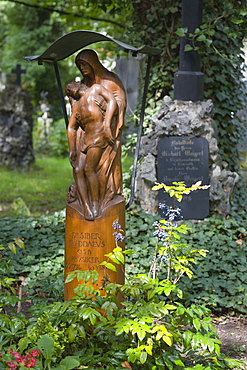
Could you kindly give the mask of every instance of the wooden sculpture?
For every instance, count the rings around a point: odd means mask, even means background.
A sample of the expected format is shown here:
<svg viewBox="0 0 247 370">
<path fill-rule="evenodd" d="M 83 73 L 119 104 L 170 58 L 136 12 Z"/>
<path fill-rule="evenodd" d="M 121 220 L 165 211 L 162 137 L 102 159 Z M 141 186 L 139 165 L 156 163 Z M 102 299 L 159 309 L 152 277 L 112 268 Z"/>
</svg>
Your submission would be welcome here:
<svg viewBox="0 0 247 370">
<path fill-rule="evenodd" d="M 116 245 L 112 225 L 115 221 L 119 222 L 124 230 L 125 216 L 125 202 L 121 196 L 122 188 L 121 153 L 121 132 L 124 122 L 124 116 L 126 108 L 126 95 L 123 85 L 116 74 L 107 70 L 100 62 L 96 53 L 92 50 L 83 50 L 76 57 L 75 62 L 83 77 L 82 81 L 78 82 L 73 81 L 66 85 L 65 90 L 71 105 L 71 115 L 69 121 L 67 133 L 70 153 L 69 157 L 75 182 L 71 184 L 68 194 L 66 212 L 65 255 L 65 277 L 70 272 L 76 270 L 90 270 L 95 269 L 99 272 L 101 280 L 93 285 L 100 290 L 101 281 L 112 281 L 123 284 L 123 271 L 118 268 L 116 272 L 104 268 L 100 263 L 105 259 L 104 255 L 111 252 Z M 71 299 L 78 282 L 75 280 L 65 285 L 65 300 Z"/>
<path fill-rule="evenodd" d="M 67 132 L 70 152 L 70 161 L 72 166 L 77 192 L 76 202 L 79 210 L 87 220 L 93 220 L 101 215 L 107 204 L 113 199 L 115 195 L 120 195 L 122 191 L 122 178 L 120 158 L 121 146 L 121 131 L 124 121 L 124 117 L 126 106 L 126 94 L 121 82 L 116 74 L 107 70 L 100 62 L 96 53 L 92 50 L 84 50 L 76 56 L 76 65 L 84 77 L 82 82 L 72 82 L 67 85 L 65 90 L 71 104 L 72 111 Z M 72 200 L 74 198 L 69 195 Z"/>
</svg>

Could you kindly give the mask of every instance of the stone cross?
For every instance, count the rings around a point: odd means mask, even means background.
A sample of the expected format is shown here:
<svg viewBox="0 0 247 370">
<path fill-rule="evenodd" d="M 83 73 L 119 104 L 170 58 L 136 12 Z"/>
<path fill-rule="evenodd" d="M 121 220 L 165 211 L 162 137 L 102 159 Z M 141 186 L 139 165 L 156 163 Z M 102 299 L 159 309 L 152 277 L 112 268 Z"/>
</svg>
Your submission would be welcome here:
<svg viewBox="0 0 247 370">
<path fill-rule="evenodd" d="M 197 51 L 193 50 L 187 51 L 184 50 L 185 45 L 192 42 L 185 37 L 181 37 L 180 44 L 180 52 L 179 71 L 174 74 L 174 100 L 193 101 L 203 100 L 204 80 L 203 75 L 200 71 L 200 57 Z M 188 29 L 188 34 L 193 34 L 196 28 L 200 27 L 202 18 L 203 0 L 182 0 L 182 22 L 181 26 Z"/>
<path fill-rule="evenodd" d="M 26 73 L 26 70 L 22 69 L 21 70 L 21 65 L 19 64 L 17 64 L 15 69 L 11 69 L 13 70 L 10 72 L 15 73 L 16 73 L 16 84 L 19 86 L 21 86 L 21 75 L 22 73 Z"/>
</svg>

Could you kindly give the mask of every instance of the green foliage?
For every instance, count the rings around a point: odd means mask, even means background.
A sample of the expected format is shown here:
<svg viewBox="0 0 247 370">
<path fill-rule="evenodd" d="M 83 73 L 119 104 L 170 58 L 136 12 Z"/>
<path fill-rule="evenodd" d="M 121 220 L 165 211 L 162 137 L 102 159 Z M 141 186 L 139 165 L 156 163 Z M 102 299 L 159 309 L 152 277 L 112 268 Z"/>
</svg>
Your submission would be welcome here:
<svg viewBox="0 0 247 370">
<path fill-rule="evenodd" d="M 215 120 L 218 127 L 219 136 L 218 140 L 221 153 L 230 166 L 230 169 L 237 170 L 238 168 L 237 162 L 238 158 L 237 145 L 244 131 L 243 121 L 242 117 L 238 113 L 246 103 L 246 87 L 243 78 L 243 71 L 242 67 L 244 62 L 243 50 L 244 30 L 246 27 L 246 16 L 244 16 L 244 11 L 246 14 L 246 6 L 244 1 L 237 2 L 233 1 L 223 2 L 217 1 L 217 6 L 210 1 L 205 5 L 204 16 L 205 23 L 201 27 L 204 33 L 211 42 L 210 46 L 204 43 L 202 47 L 202 70 L 205 75 L 205 97 L 213 99 L 215 107 Z M 212 6 L 214 7 L 214 12 L 209 12 Z M 239 26 L 234 20 L 239 19 Z"/>
<path fill-rule="evenodd" d="M 208 255 L 192 269 L 193 279 L 183 277 L 181 282 L 184 293 L 185 302 L 193 302 L 204 303 L 218 312 L 233 311 L 246 312 L 245 296 L 246 292 L 246 246 L 247 222 L 245 212 L 239 212 L 226 219 L 224 218 L 211 217 L 202 222 L 188 224 L 193 231 L 183 235 L 183 241 L 195 249 L 199 248 L 208 249 Z M 41 302 L 45 297 L 50 300 L 62 300 L 63 282 L 63 276 L 64 214 L 56 214 L 52 216 L 44 216 L 40 218 L 20 218 L 14 219 L 6 218 L 0 219 L 0 243 L 6 248 L 9 242 L 16 238 L 24 238 L 25 250 L 18 250 L 16 257 L 10 253 L 6 254 L 9 258 L 1 261 L 1 270 L 4 277 L 11 285 L 16 276 L 24 276 L 28 284 L 25 288 L 36 302 Z M 136 208 L 127 211 L 126 218 L 127 229 L 126 236 L 127 247 L 132 250 L 132 255 L 125 255 L 126 267 L 126 273 L 130 276 L 137 274 L 148 273 L 155 253 L 156 238 L 150 226 L 158 219 L 154 216 L 145 214 Z M 7 293 L 3 298 L 2 304 L 15 305 L 17 301 L 16 297 Z M 187 248 L 182 248 L 184 254 Z M 12 262 L 7 262 L 11 258 Z"/>
<path fill-rule="evenodd" d="M 68 159 L 68 143 L 67 139 L 66 130 L 64 119 L 62 119 L 52 123 L 52 127 L 50 132 L 49 135 L 49 141 L 51 149 L 51 155 L 54 156 L 60 156 L 65 157 L 65 155 Z"/>
<path fill-rule="evenodd" d="M 190 245 L 194 249 L 205 249 L 208 251 L 205 258 L 198 256 L 195 261 L 196 265 L 192 267 L 193 277 L 192 280 L 185 276 L 181 278 L 179 286 L 184 292 L 183 302 L 187 305 L 192 303 L 205 304 L 218 314 L 223 313 L 239 312 L 246 313 L 246 293 L 247 289 L 246 282 L 247 225 L 246 210 L 233 213 L 226 218 L 222 218 L 213 216 L 201 221 L 194 223 L 186 221 L 186 225 L 190 227 L 187 234 L 183 234 L 183 241 Z M 128 247 L 134 251 L 131 256 L 126 255 L 126 270 L 128 274 L 147 273 L 153 260 L 155 240 L 150 226 L 156 219 L 154 216 L 140 213 L 136 210 L 130 210 L 127 214 L 127 239 Z"/>
<path fill-rule="evenodd" d="M 61 27 L 54 17 L 51 17 L 49 12 L 45 11 L 38 11 L 33 8 L 24 6 L 19 4 L 15 5 L 2 2 L 0 8 L 2 23 L 0 28 L 5 30 L 1 38 L 1 67 L 6 73 L 10 73 L 13 66 L 17 63 L 24 65 L 23 57 L 29 55 L 37 55 L 54 40 L 54 37 L 59 36 L 61 31 Z M 49 91 L 49 101 L 54 103 L 54 85 L 53 81 L 54 76 L 53 71 L 49 66 L 45 65 L 38 69 L 33 65 L 26 65 L 26 75 L 22 78 L 24 87 L 28 87 L 36 103 L 38 103 L 40 98 L 41 91 Z"/>
<path fill-rule="evenodd" d="M 207 316 L 207 310 L 194 306 L 187 308 L 178 303 L 172 304 L 160 300 L 161 293 L 168 292 L 171 282 L 155 280 L 144 275 L 139 275 L 124 285 L 108 284 L 105 288 L 106 295 L 102 296 L 92 287 L 88 285 L 76 288 L 77 295 L 76 299 L 66 303 L 52 304 L 46 309 L 56 328 L 66 328 L 62 343 L 66 343 L 64 354 L 70 355 L 71 351 L 80 358 L 80 365 L 93 369 L 96 365 L 106 369 L 113 368 L 120 369 L 123 363 L 131 363 L 134 369 L 150 369 L 154 365 L 158 369 L 163 369 L 165 365 L 170 369 L 178 369 L 190 364 L 191 369 L 196 369 L 195 365 L 205 359 L 210 369 L 229 368 L 227 360 L 221 357 L 219 343 L 210 320 Z M 124 297 L 121 309 L 117 307 L 117 295 L 120 291 Z M 167 293 L 168 298 L 171 293 Z"/>
<path fill-rule="evenodd" d="M 172 184 L 173 185 L 169 186 L 163 183 L 155 185 L 152 189 L 153 190 L 157 190 L 164 189 L 163 191 L 168 194 L 171 198 L 173 198 L 179 202 L 181 202 L 183 198 L 183 196 L 189 194 L 193 191 L 200 190 L 204 190 L 208 189 L 211 185 L 205 185 L 203 186 L 201 185 L 202 181 L 198 181 L 197 183 L 193 184 L 189 187 L 188 188 L 183 181 L 179 182 L 172 182 Z"/>
<path fill-rule="evenodd" d="M 126 242 L 128 246 L 132 251 L 131 257 L 127 254 L 125 258 L 126 266 L 125 264 L 126 273 L 131 275 L 139 273 L 147 273 L 153 260 L 154 251 L 154 247 L 156 244 L 156 239 L 153 235 L 152 229 L 150 227 L 157 219 L 157 217 L 150 215 L 146 214 L 136 207 L 132 207 L 126 214 Z"/>
<path fill-rule="evenodd" d="M 0 337 L 0 350 L 2 350 L 7 347 L 7 346 L 16 344 L 26 333 L 28 322 L 28 321 L 25 317 L 21 316 L 11 317 L 9 315 L 5 314 L 1 314 L 0 319 L 1 328 Z"/>
<path fill-rule="evenodd" d="M 219 219 L 215 218 L 190 226 L 196 229 L 196 235 L 188 233 L 188 227 L 176 226 L 171 218 L 170 208 L 165 214 L 166 222 L 159 221 L 154 230 L 161 230 L 169 235 L 158 235 L 159 241 L 157 248 L 153 234 L 147 236 L 154 217 L 140 213 L 136 210 L 128 212 L 128 228 L 127 242 L 133 251 L 133 255 L 125 254 L 118 246 L 107 256 L 112 265 L 123 263 L 125 257 L 129 266 L 128 277 L 124 285 L 110 283 L 104 287 L 105 296 L 86 283 L 90 281 L 95 282 L 98 278 L 97 271 L 76 271 L 70 274 L 68 281 L 76 277 L 82 284 L 75 290 L 76 298 L 68 302 L 55 302 L 49 305 L 34 305 L 31 320 L 21 317 L 11 318 L 7 315 L 1 315 L 1 336 L 2 350 L 7 351 L 10 344 L 21 352 L 39 348 L 43 358 L 38 360 L 38 366 L 42 369 L 57 368 L 62 370 L 71 364 L 92 369 L 100 366 L 101 369 L 122 369 L 124 364 L 135 370 L 165 369 L 178 370 L 178 369 L 205 370 L 229 369 L 240 365 L 235 361 L 228 359 L 221 355 L 220 344 L 209 316 L 209 310 L 195 302 L 188 302 L 188 293 L 195 288 L 185 289 L 185 298 L 182 298 L 181 284 L 177 285 L 177 276 L 187 275 L 183 263 L 186 262 L 186 267 L 193 272 L 197 280 L 197 270 L 192 265 L 195 255 L 203 255 L 202 248 L 208 248 L 210 240 L 214 247 L 221 235 L 225 233 L 224 244 L 229 240 L 233 231 L 237 246 L 243 246 L 246 236 L 246 229 L 237 218 Z M 45 216 L 39 219 L 32 218 L 15 220 L 3 219 L 0 228 L 2 234 L 0 240 L 12 240 L 16 233 L 20 238 L 24 237 L 25 249 L 17 252 L 26 253 L 24 258 L 13 259 L 14 266 L 13 273 L 31 274 L 25 259 L 32 265 L 36 265 L 38 280 L 40 266 L 48 260 L 52 260 L 61 254 L 58 243 L 64 232 L 64 214 L 57 214 L 53 216 Z M 158 254 L 167 258 L 163 263 L 164 270 L 157 271 L 157 263 L 153 266 L 153 258 L 160 259 Z M 167 271 L 167 260 L 172 272 L 169 276 L 162 277 L 163 271 Z M 230 256 L 231 261 L 244 256 L 237 250 L 235 255 Z M 200 231 L 200 238 L 205 237 L 206 243 L 196 242 Z M 184 258 L 178 267 L 177 260 L 179 255 Z M 177 184 L 177 193 L 181 194 L 181 184 Z M 119 292 L 123 298 L 119 307 L 118 300 Z M 130 273 L 133 267 L 138 269 L 137 274 Z M 214 228 L 218 230 L 216 237 L 212 237 Z M 148 275 L 151 266 L 155 274 Z M 149 238 L 148 255 L 145 247 Z M 54 291 L 55 281 L 49 284 Z M 187 249 L 192 255 L 184 253 Z M 207 284 L 211 283 L 208 275 Z M 165 241 L 169 248 L 163 245 Z M 189 191 L 184 187 L 183 192 Z M 223 243 L 219 246 L 222 251 Z"/>
<path fill-rule="evenodd" d="M 11 266 L 12 268 L 11 261 L 7 257 L 7 253 L 8 249 L 13 255 L 18 255 L 16 248 L 17 246 L 24 250 L 24 245 L 23 241 L 19 238 L 15 238 L 14 242 L 10 242 L 6 243 L 6 246 L 0 244 L 0 251 L 1 249 L 0 258 L 0 309 L 1 313 L 0 318 L 0 325 L 1 329 L 0 336 L 0 351 L 7 345 L 11 345 L 19 340 L 26 333 L 27 320 L 24 316 L 18 315 L 11 317 L 6 313 L 6 308 L 14 307 L 19 302 L 14 285 L 16 282 L 16 278 L 12 278 L 10 274 Z M 9 309 L 10 313 L 12 311 Z"/>
<path fill-rule="evenodd" d="M 76 277 L 80 284 L 75 290 L 77 297 L 66 307 L 77 306 L 77 314 L 73 316 L 72 334 L 75 339 L 78 333 L 84 340 L 83 346 L 88 354 L 88 344 L 90 341 L 91 357 L 85 356 L 84 350 L 79 352 L 83 366 L 101 365 L 103 369 L 105 364 L 114 363 L 117 369 L 124 363 L 131 364 L 137 369 L 162 369 L 166 367 L 170 369 L 188 368 L 196 369 L 200 363 L 202 369 L 227 369 L 231 366 L 227 359 L 222 357 L 218 340 L 208 315 L 209 311 L 201 306 L 191 305 L 187 308 L 177 301 L 181 299 L 183 293 L 176 286 L 178 278 L 174 280 L 170 277 L 178 274 L 180 278 L 185 271 L 181 263 L 179 267 L 175 256 L 183 258 L 189 266 L 194 260 L 184 254 L 179 245 L 172 244 L 172 237 L 179 241 L 178 233 L 186 234 L 187 228 L 178 227 L 175 223 L 176 215 L 180 213 L 175 209 L 169 207 L 165 214 L 165 222 L 160 221 L 157 232 L 158 240 L 169 245 L 156 248 L 153 261 L 157 262 L 160 255 L 164 256 L 164 248 L 170 272 L 166 279 L 160 280 L 158 274 L 157 263 L 151 265 L 151 269 L 155 273 L 151 275 L 141 274 L 130 277 L 124 285 L 110 283 L 104 287 L 105 296 L 91 286 L 82 284 L 97 278 L 96 272 L 84 271 L 75 271 L 68 275 L 68 281 Z M 111 261 L 110 265 L 106 260 L 105 266 L 113 270 L 114 264 L 124 264 L 124 253 L 121 248 L 117 247 L 107 256 Z M 186 188 L 180 184 L 173 184 L 173 197 L 195 190 Z M 110 338 L 114 337 L 114 343 L 115 352 L 103 351 L 101 340 L 101 334 L 107 344 L 111 343 Z M 117 306 L 117 297 L 120 292 L 122 297 L 120 310 Z M 115 230 L 121 230 L 121 224 L 114 222 L 113 226 Z M 195 254 L 206 255 L 203 250 L 197 250 Z M 83 329 L 79 334 L 76 328 L 83 325 Z M 96 352 L 100 354 L 95 362 Z M 68 309 L 65 317 L 69 319 Z M 170 189 L 164 189 L 171 194 Z M 203 365 L 207 361 L 207 368 Z"/>
<path fill-rule="evenodd" d="M 35 323 L 29 326 L 28 332 L 23 341 L 23 345 L 28 344 L 38 345 L 40 350 L 40 342 L 43 342 L 45 345 L 42 352 L 46 360 L 51 359 L 47 352 L 49 351 L 50 355 L 53 355 L 60 358 L 64 350 L 64 338 L 65 333 L 64 329 L 60 328 L 60 331 L 58 328 L 54 328 L 52 324 L 51 320 L 47 312 L 44 312 L 38 319 Z M 49 339 L 45 341 L 44 335 Z M 50 340 L 51 344 L 47 344 Z"/>
<path fill-rule="evenodd" d="M 25 249 L 19 251 L 18 254 L 11 256 L 11 263 L 8 267 L 8 273 L 9 277 L 18 276 L 22 276 L 26 278 L 25 282 L 28 284 L 24 287 L 36 301 L 46 298 L 50 300 L 62 299 L 63 293 L 63 266 L 64 244 L 64 212 L 57 213 L 52 216 L 44 216 L 40 218 L 18 218 L 20 219 L 6 218 L 0 219 L 0 243 L 6 248 L 10 240 L 18 238 L 24 241 L 25 245 Z M 9 253 L 5 252 L 9 257 Z M 51 285 L 53 288 L 51 291 Z"/>
<path fill-rule="evenodd" d="M 22 86 L 31 92 L 35 106 L 39 105 L 41 93 L 48 92 L 47 99 L 51 105 L 51 117 L 56 120 L 62 117 L 62 112 L 57 91 L 54 72 L 51 64 L 44 63 L 41 67 L 35 63 L 28 63 L 23 60 L 23 56 L 35 55 L 39 55 L 51 44 L 63 34 L 80 29 L 88 29 L 102 32 L 102 26 L 105 32 L 115 36 L 121 32 L 125 22 L 124 19 L 128 16 L 127 7 L 125 7 L 125 12 L 120 13 L 118 6 L 118 11 L 114 13 L 115 6 L 106 7 L 105 2 L 100 2 L 100 6 L 95 6 L 95 3 L 76 1 L 64 3 L 58 0 L 54 1 L 24 1 L 15 3 L 13 0 L 0 1 L 0 11 L 1 19 L 0 32 L 0 47 L 1 68 L 4 73 L 9 74 L 16 63 L 20 63 L 26 70 L 26 74 L 22 75 Z M 74 59 L 73 57 L 59 63 L 59 69 L 63 85 L 72 80 L 78 75 L 77 69 L 74 65 Z M 108 43 L 107 50 L 103 52 L 104 55 L 114 49 L 114 43 Z M 123 2 L 121 8 L 124 6 Z"/>
<path fill-rule="evenodd" d="M 70 370 L 80 365 L 77 356 L 67 356 L 58 363 L 56 360 L 57 357 L 59 357 L 56 353 L 56 344 L 52 336 L 46 334 L 42 334 L 36 342 L 36 347 L 39 349 L 30 351 L 30 354 L 35 353 L 35 357 L 39 357 L 37 365 L 35 360 L 33 368 L 41 370 Z M 21 341 L 20 340 L 19 347 L 20 353 L 15 351 L 15 354 L 20 355 L 30 342 L 30 339 L 27 337 Z M 24 353 L 29 354 L 29 351 Z M 32 367 L 31 365 L 27 367 Z"/>
<path fill-rule="evenodd" d="M 149 87 L 149 97 L 158 101 L 165 95 L 173 96 L 173 85 L 174 73 L 179 69 L 179 41 L 181 36 L 189 39 L 185 50 L 197 49 L 201 57 L 201 70 L 204 74 L 205 90 L 205 98 L 213 100 L 215 112 L 214 118 L 218 129 L 218 142 L 220 153 L 228 164 L 230 170 L 239 171 L 238 161 L 239 157 L 237 146 L 245 130 L 243 114 L 239 114 L 246 104 L 246 86 L 244 80 L 243 69 L 244 61 L 243 50 L 246 28 L 246 1 L 227 0 L 223 2 L 219 0 L 215 1 L 208 1 L 203 3 L 203 19 L 201 27 L 195 30 L 195 34 L 188 34 L 186 29 L 181 28 L 181 1 L 146 1 L 132 0 L 131 4 L 133 11 L 129 26 L 125 36 L 127 42 L 133 41 L 137 44 L 145 44 L 160 47 L 163 51 L 159 58 L 154 58 L 154 65 L 151 70 L 151 79 Z"/>
<path fill-rule="evenodd" d="M 8 248 L 15 256 L 17 252 L 16 247 L 18 246 L 22 249 L 24 249 L 24 245 L 23 241 L 19 238 L 15 238 L 13 242 L 9 242 L 4 246 L 0 244 L 0 310 L 3 310 L 7 305 L 14 306 L 19 301 L 15 294 L 16 293 L 15 289 L 12 285 L 16 282 L 15 278 L 10 277 L 10 272 L 11 266 L 10 261 L 7 257 Z"/>
<path fill-rule="evenodd" d="M 132 11 L 132 15 L 129 19 L 129 26 L 124 36 L 126 41 L 130 43 L 134 43 L 136 46 L 145 44 L 157 47 L 163 50 L 160 57 L 154 58 L 154 62 L 151 71 L 151 79 L 149 85 L 149 99 L 157 101 L 166 95 L 169 95 L 172 90 L 173 82 L 173 74 L 177 71 L 179 62 L 179 38 L 175 33 L 181 20 L 181 2 L 169 0 L 164 4 L 163 0 L 147 1 L 141 2 L 137 0 L 132 0 L 131 3 Z"/>
<path fill-rule="evenodd" d="M 36 153 L 40 155 L 47 155 L 48 152 L 51 157 L 68 157 L 68 145 L 65 122 L 63 118 L 59 120 L 51 123 L 50 127 L 46 128 L 46 132 L 44 132 L 44 128 L 42 123 L 38 122 L 37 123 L 34 130 L 34 148 Z"/>
<path fill-rule="evenodd" d="M 207 256 L 203 260 L 199 258 L 197 265 L 193 267 L 194 277 L 192 281 L 184 277 L 181 283 L 181 289 L 183 289 L 185 302 L 188 304 L 194 303 L 205 304 L 213 309 L 216 313 L 238 312 L 247 313 L 247 307 L 246 294 L 247 288 L 246 281 L 247 273 L 246 262 L 247 242 L 247 223 L 246 212 L 244 211 L 226 218 L 220 218 L 212 217 L 207 219 L 203 222 L 191 225 L 192 231 L 185 238 L 190 245 L 199 246 L 203 246 L 207 248 L 208 252 Z"/>
</svg>

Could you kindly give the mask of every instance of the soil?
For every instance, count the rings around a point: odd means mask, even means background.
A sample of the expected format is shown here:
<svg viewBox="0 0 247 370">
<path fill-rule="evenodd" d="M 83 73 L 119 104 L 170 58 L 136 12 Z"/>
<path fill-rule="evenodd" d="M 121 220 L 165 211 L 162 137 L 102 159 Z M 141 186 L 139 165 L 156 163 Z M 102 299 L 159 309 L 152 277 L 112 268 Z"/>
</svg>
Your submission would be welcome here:
<svg viewBox="0 0 247 370">
<path fill-rule="evenodd" d="M 221 348 L 221 352 L 229 357 L 243 361 L 244 363 L 241 369 L 247 369 L 247 319 L 242 317 L 233 317 L 229 316 L 229 317 L 214 318 L 213 323 L 216 329 L 218 336 L 222 343 Z"/>
</svg>

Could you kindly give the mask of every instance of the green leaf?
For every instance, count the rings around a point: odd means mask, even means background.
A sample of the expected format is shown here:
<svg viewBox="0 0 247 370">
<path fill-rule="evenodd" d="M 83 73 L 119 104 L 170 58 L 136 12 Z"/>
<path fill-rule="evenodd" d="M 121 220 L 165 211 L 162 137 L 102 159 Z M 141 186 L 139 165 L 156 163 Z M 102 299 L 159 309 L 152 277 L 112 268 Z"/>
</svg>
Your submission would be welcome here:
<svg viewBox="0 0 247 370">
<path fill-rule="evenodd" d="M 188 28 L 178 28 L 176 32 L 175 32 L 178 36 L 183 37 L 185 37 L 188 31 Z"/>
<path fill-rule="evenodd" d="M 203 35 L 199 35 L 197 38 L 197 41 L 205 41 L 206 40 L 206 36 L 202 34 Z"/>
<path fill-rule="evenodd" d="M 158 184 L 158 185 L 153 186 L 152 189 L 153 190 L 159 190 L 163 187 L 162 184 Z"/>
<path fill-rule="evenodd" d="M 86 283 L 90 280 L 91 276 L 91 275 L 90 271 L 86 270 L 84 271 L 78 271 L 77 274 L 77 280 L 80 281 L 81 281 L 83 278 L 85 283 Z"/>
<path fill-rule="evenodd" d="M 64 366 L 66 370 L 70 370 L 75 368 L 79 366 L 80 364 L 80 362 L 73 356 L 68 356 L 64 358 L 60 363 L 60 365 Z"/>
<path fill-rule="evenodd" d="M 236 18 L 234 17 L 232 18 L 231 19 L 232 23 L 236 24 L 240 24 L 244 22 L 244 20 L 240 18 Z"/>
<path fill-rule="evenodd" d="M 62 365 L 58 365 L 58 367 L 54 368 L 50 368 L 50 370 L 66 370 L 66 367 Z"/>
<path fill-rule="evenodd" d="M 25 249 L 24 243 L 22 239 L 18 238 L 15 238 L 14 240 L 17 245 L 22 249 Z"/>
<path fill-rule="evenodd" d="M 75 272 L 71 272 L 71 274 L 70 272 L 65 280 L 65 283 L 68 283 L 74 280 L 76 276 L 76 273 Z"/>
<path fill-rule="evenodd" d="M 114 254 L 118 261 L 122 264 L 124 264 L 124 256 L 122 252 L 118 251 L 119 252 L 115 252 Z"/>
<path fill-rule="evenodd" d="M 8 243 L 8 246 L 12 253 L 15 254 L 16 254 L 16 247 L 14 243 Z"/>
<path fill-rule="evenodd" d="M 97 281 L 99 277 L 99 273 L 95 270 L 94 270 L 92 271 L 91 272 L 91 280 L 94 285 Z"/>
<path fill-rule="evenodd" d="M 194 327 L 198 330 L 200 330 L 201 326 L 200 320 L 198 318 L 194 318 L 196 319 L 193 319 L 193 323 Z"/>
<path fill-rule="evenodd" d="M 25 337 L 26 338 L 21 338 L 19 341 L 18 346 L 19 350 L 21 353 L 27 348 L 30 343 L 32 343 L 32 342 L 29 338 Z"/>
<path fill-rule="evenodd" d="M 51 360 L 54 352 L 54 342 L 52 338 L 47 334 L 45 334 L 38 340 L 37 345 L 38 343 L 38 348 L 46 360 Z"/>
<path fill-rule="evenodd" d="M 186 44 L 184 48 L 184 51 L 189 51 L 193 50 L 193 47 L 191 45 L 187 44 Z"/>
<path fill-rule="evenodd" d="M 103 265 L 104 266 L 110 270 L 117 272 L 115 271 L 117 271 L 116 267 L 112 264 L 106 261 L 104 261 L 99 265 Z"/>
<path fill-rule="evenodd" d="M 101 307 L 104 311 L 105 310 L 107 315 L 112 315 L 114 311 L 115 311 L 119 308 L 118 307 L 115 302 L 106 301 Z"/>
<path fill-rule="evenodd" d="M 175 359 L 174 364 L 178 366 L 183 367 L 185 366 L 183 362 L 179 359 L 180 360 L 176 360 Z"/>
<path fill-rule="evenodd" d="M 164 341 L 168 346 L 172 346 L 173 342 L 173 337 L 170 335 L 163 335 L 162 338 Z"/>
<path fill-rule="evenodd" d="M 146 362 L 147 358 L 147 352 L 142 351 L 140 355 L 140 361 L 142 364 Z"/>
<path fill-rule="evenodd" d="M 72 325 L 70 325 L 66 331 L 69 341 L 69 342 L 73 342 L 75 340 L 77 333 L 77 329 L 73 323 Z"/>
</svg>

